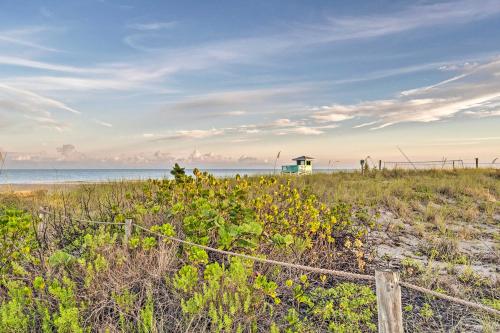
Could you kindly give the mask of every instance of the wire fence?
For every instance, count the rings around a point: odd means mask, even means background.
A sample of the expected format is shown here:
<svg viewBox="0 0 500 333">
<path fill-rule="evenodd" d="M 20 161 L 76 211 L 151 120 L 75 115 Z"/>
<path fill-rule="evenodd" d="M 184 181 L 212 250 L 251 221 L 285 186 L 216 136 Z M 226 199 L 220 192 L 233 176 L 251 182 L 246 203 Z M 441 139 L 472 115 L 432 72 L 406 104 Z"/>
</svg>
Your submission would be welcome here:
<svg viewBox="0 0 500 333">
<path fill-rule="evenodd" d="M 495 159 L 490 162 L 479 162 L 479 160 L 447 159 L 441 160 L 417 161 L 385 161 L 381 160 L 379 163 L 379 168 L 390 169 L 413 169 L 417 170 L 436 169 L 443 169 L 447 170 L 452 169 L 462 169 L 485 168 L 489 168 L 500 169 L 500 159 Z"/>
<path fill-rule="evenodd" d="M 165 235 L 155 232 L 136 223 L 97 221 L 69 217 L 65 215 L 58 215 L 69 220 L 92 224 L 111 225 L 122 225 L 126 228 L 130 226 L 141 230 L 161 238 L 166 239 L 181 244 L 197 247 L 204 250 L 229 256 L 237 257 L 250 260 L 257 262 L 291 268 L 314 273 L 329 275 L 349 280 L 359 280 L 371 282 L 375 282 L 375 276 L 371 275 L 361 274 L 344 271 L 321 268 L 268 259 L 261 257 L 255 256 L 223 250 L 199 244 L 174 237 Z M 446 294 L 422 287 L 403 281 L 399 281 L 399 286 L 450 302 L 462 305 L 474 309 L 479 310 L 494 316 L 500 316 L 500 311 L 482 304 L 447 295 Z M 44 219 L 44 214 L 56 215 L 56 213 L 44 209 L 40 211 L 40 218 Z M 132 230 L 124 231 L 130 233 Z"/>
</svg>

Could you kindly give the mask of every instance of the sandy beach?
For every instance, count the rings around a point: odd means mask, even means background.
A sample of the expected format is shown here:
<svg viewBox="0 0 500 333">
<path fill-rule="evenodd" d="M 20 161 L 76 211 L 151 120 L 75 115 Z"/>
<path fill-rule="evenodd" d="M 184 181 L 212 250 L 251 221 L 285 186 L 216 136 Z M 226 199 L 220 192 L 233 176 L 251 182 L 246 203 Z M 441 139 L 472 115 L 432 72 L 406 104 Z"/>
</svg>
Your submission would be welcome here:
<svg viewBox="0 0 500 333">
<path fill-rule="evenodd" d="M 48 192 L 55 191 L 65 189 L 70 189 L 80 185 L 87 184 L 92 184 L 92 182 L 69 182 L 65 183 L 55 183 L 33 184 L 0 184 L 0 193 L 10 193 L 22 195 L 28 195 L 36 191 L 50 191 Z"/>
</svg>

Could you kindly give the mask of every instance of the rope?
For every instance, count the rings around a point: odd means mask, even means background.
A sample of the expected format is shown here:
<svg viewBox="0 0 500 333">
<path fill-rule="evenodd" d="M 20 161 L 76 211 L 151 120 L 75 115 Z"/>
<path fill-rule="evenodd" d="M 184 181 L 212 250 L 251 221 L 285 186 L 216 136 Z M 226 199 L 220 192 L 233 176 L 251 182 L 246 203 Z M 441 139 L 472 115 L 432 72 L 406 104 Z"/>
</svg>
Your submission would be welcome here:
<svg viewBox="0 0 500 333">
<path fill-rule="evenodd" d="M 463 305 L 472 308 L 479 309 L 494 315 L 500 316 L 500 311 L 487 306 L 481 304 L 468 301 L 462 299 L 447 295 L 425 288 L 421 287 L 405 282 L 400 281 L 399 284 L 404 287 L 420 292 L 434 296 L 445 300 Z"/>
<path fill-rule="evenodd" d="M 163 238 L 171 240 L 175 242 L 197 247 L 209 251 L 222 254 L 249 259 L 254 261 L 278 265 L 286 267 L 295 268 L 316 273 L 332 275 L 347 279 L 354 280 L 358 279 L 370 281 L 375 281 L 374 276 L 347 272 L 335 270 L 319 268 L 315 267 L 295 264 L 257 257 L 239 253 L 218 249 L 184 240 L 175 237 L 167 236 L 152 231 L 135 223 L 131 224 L 139 229 L 140 229 Z M 93 221 L 68 217 L 64 215 L 61 216 L 63 217 L 75 220 L 75 221 L 102 224 L 121 225 L 125 225 L 125 223 L 118 223 L 98 221 Z M 57 214 L 43 210 L 41 211 L 55 216 Z"/>
<path fill-rule="evenodd" d="M 125 225 L 125 223 L 117 222 L 112 222 L 96 221 L 91 221 L 90 223 L 96 224 L 111 225 Z M 76 221 L 85 222 L 86 222 L 85 220 L 81 220 L 75 219 Z"/>
<path fill-rule="evenodd" d="M 134 223 L 134 226 L 140 229 L 164 238 L 180 243 L 200 248 L 212 252 L 248 259 L 259 262 L 271 264 L 308 271 L 316 273 L 332 275 L 351 280 L 358 280 L 375 281 L 375 276 L 360 274 L 342 271 L 320 268 L 278 261 L 270 259 L 261 258 L 249 255 L 222 250 L 180 239 L 175 237 L 167 236 L 157 233 Z"/>
<path fill-rule="evenodd" d="M 360 280 L 375 281 L 375 277 L 370 275 L 366 275 L 342 271 L 318 268 L 310 266 L 301 265 L 284 262 L 247 255 L 218 249 L 198 244 L 173 237 L 159 234 L 137 224 L 133 223 L 134 226 L 157 236 L 181 243 L 201 248 L 213 252 L 249 259 L 255 261 L 272 264 L 318 273 L 332 275 L 352 280 Z M 434 296 L 442 299 L 460 304 L 469 307 L 479 309 L 494 315 L 500 315 L 500 311 L 481 304 L 468 301 L 447 295 L 408 283 L 400 281 L 399 284 L 400 286 Z"/>
<path fill-rule="evenodd" d="M 131 224 L 139 229 L 163 238 L 176 242 L 199 248 L 216 253 L 247 259 L 258 262 L 277 265 L 285 267 L 294 268 L 315 273 L 326 274 L 352 280 L 356 280 L 375 281 L 375 277 L 371 275 L 359 274 L 336 270 L 319 268 L 310 266 L 295 264 L 238 253 L 219 249 L 195 243 L 174 237 L 170 236 L 166 236 L 148 229 L 135 223 Z M 500 311 L 478 303 L 468 301 L 441 293 L 425 288 L 414 285 L 406 282 L 400 281 L 399 284 L 400 286 L 452 302 L 480 310 L 484 311 L 490 314 L 500 316 Z M 72 219 L 81 222 L 88 222 L 102 224 L 125 225 L 125 223 L 119 223 L 96 221 L 92 221 L 80 219 Z M 44 212 L 54 215 L 56 214 L 42 210 Z M 63 215 L 63 217 L 68 218 L 67 216 Z"/>
</svg>

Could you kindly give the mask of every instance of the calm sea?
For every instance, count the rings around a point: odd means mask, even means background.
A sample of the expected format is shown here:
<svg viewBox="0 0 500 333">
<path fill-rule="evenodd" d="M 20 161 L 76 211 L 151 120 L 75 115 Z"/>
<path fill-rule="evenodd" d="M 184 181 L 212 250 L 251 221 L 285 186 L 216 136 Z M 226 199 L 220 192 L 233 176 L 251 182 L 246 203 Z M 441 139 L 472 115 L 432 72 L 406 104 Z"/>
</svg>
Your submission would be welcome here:
<svg viewBox="0 0 500 333">
<path fill-rule="evenodd" d="M 170 178 L 170 169 L 56 169 L 7 169 L 0 172 L 0 184 L 47 184 L 69 182 L 97 182 L 127 180 L 140 180 Z M 209 172 L 217 177 L 231 177 L 237 174 L 244 175 L 252 175 L 273 174 L 273 169 L 212 169 L 208 170 L 201 170 Z M 191 174 L 192 170 L 185 169 L 187 173 Z"/>
</svg>

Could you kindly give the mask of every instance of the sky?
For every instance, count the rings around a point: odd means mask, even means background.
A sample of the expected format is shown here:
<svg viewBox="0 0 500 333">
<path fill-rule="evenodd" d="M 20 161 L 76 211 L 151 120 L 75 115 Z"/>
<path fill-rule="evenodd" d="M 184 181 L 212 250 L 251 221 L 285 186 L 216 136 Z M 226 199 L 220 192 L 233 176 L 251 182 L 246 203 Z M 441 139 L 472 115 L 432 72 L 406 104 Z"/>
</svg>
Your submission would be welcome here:
<svg viewBox="0 0 500 333">
<path fill-rule="evenodd" d="M 500 0 L 416 1 L 256 1 L 121 1 L 115 0 L 57 1 L 30 1 L 0 0 L 0 152 L 7 153 L 6 168 L 167 168 L 176 162 L 189 167 L 272 167 L 277 153 L 281 152 L 278 164 L 288 164 L 291 158 L 301 155 L 314 156 L 318 166 L 356 166 L 366 155 L 375 160 L 404 160 L 398 146 L 413 160 L 472 159 L 489 162 L 500 154 Z"/>
</svg>

